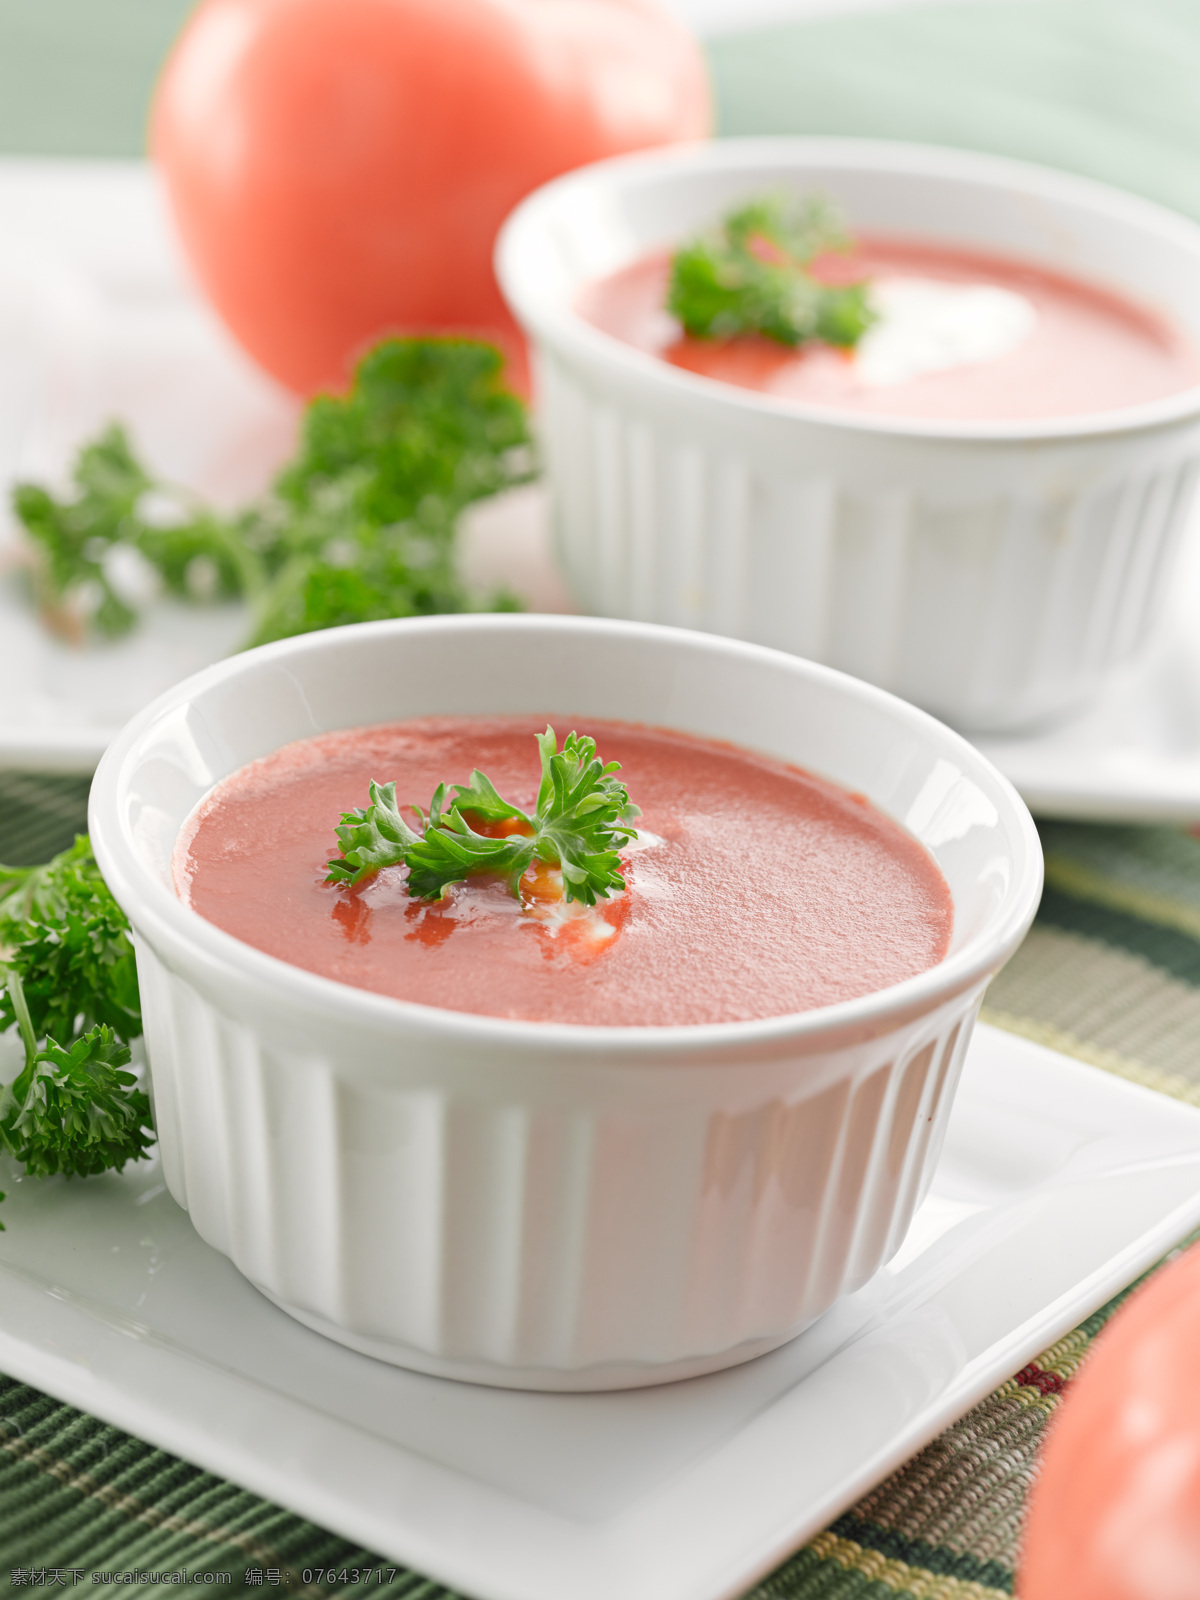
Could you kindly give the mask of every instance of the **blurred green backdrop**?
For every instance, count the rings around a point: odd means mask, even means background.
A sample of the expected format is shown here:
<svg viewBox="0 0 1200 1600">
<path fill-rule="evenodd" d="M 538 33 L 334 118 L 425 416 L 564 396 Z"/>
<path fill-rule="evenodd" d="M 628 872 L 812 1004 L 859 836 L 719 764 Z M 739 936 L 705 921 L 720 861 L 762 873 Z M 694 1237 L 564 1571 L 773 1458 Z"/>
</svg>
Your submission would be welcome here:
<svg viewBox="0 0 1200 1600">
<path fill-rule="evenodd" d="M 0 153 L 106 157 L 143 154 L 146 116 L 154 75 L 194 0 L 0 0 Z"/>
<path fill-rule="evenodd" d="M 1139 191 L 1200 219 L 1200 0 L 983 0 L 979 3 L 924 4 L 799 23 L 716 41 L 710 47 L 722 131 L 859 134 L 951 144 L 1040 161 Z"/>
<path fill-rule="evenodd" d="M 1038 159 L 1135 189 L 1200 218 L 1200 0 L 936 0 L 902 7 L 821 17 L 714 39 L 709 45 L 721 132 L 830 132 L 928 140 Z M 120 157 L 142 154 L 146 114 L 156 69 L 194 0 L 0 0 L 0 153 Z"/>
</svg>

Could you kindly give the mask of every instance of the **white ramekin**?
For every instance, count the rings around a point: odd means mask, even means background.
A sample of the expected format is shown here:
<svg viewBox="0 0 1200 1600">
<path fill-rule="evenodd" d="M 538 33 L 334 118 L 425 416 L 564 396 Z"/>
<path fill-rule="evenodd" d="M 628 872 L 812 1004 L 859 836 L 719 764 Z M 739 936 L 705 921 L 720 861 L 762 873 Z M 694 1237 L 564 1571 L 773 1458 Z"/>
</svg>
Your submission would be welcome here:
<svg viewBox="0 0 1200 1600">
<path fill-rule="evenodd" d="M 1025 933 L 1041 891 L 1041 853 L 1029 815 L 1009 783 L 955 733 L 877 689 L 782 653 L 692 632 L 579 618 L 471 616 L 371 624 L 304 636 L 231 658 L 170 691 L 130 724 L 105 753 L 92 787 L 89 822 L 98 863 L 133 925 L 165 1181 L 202 1236 L 290 1314 L 355 1348 L 419 1370 L 510 1386 L 581 1389 L 640 1385 L 735 1364 L 783 1342 L 872 1275 L 898 1248 L 937 1158 L 957 1078 L 983 988 Z M 180 824 L 216 781 L 283 743 L 333 729 L 430 714 L 519 711 L 634 720 L 740 744 L 816 771 L 866 795 L 927 843 L 950 884 L 956 913 L 952 951 L 941 965 L 885 991 L 817 1011 L 743 1024 L 611 1028 L 520 1023 L 408 1004 L 325 980 L 247 947 L 180 903 L 170 886 L 169 859 Z"/>
<path fill-rule="evenodd" d="M 793 651 L 877 683 L 966 729 L 999 731 L 1054 718 L 1088 701 L 1111 671 L 1140 651 L 1154 626 L 1197 476 L 1200 453 L 1200 388 L 1119 411 L 1019 423 L 932 422 L 857 416 L 755 393 L 679 370 L 588 325 L 573 309 L 581 285 L 692 235 L 744 195 L 785 184 L 834 196 L 853 229 L 972 247 L 1074 275 L 1167 315 L 1200 345 L 1200 227 L 1152 204 L 1085 180 L 1002 159 L 926 147 L 841 139 L 741 139 L 638 155 L 589 167 L 538 190 L 510 218 L 498 244 L 497 272 L 510 305 L 532 341 L 560 564 L 578 602 L 589 612 L 705 629 Z"/>
</svg>

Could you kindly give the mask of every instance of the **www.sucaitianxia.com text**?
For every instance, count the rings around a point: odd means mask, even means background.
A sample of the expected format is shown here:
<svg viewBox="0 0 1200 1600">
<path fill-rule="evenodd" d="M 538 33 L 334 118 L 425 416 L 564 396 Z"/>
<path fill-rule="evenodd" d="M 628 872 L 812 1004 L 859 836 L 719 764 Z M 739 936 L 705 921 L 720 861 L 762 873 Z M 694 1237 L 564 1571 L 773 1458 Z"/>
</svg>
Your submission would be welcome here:
<svg viewBox="0 0 1200 1600">
<path fill-rule="evenodd" d="M 225 1586 L 233 1584 L 233 1573 L 222 1570 L 187 1571 L 182 1569 L 159 1571 L 128 1569 L 93 1570 L 76 1568 L 18 1567 L 10 1569 L 10 1587 L 70 1588 L 80 1583 L 140 1585 L 144 1584 Z M 248 1572 L 243 1581 L 254 1583 Z"/>
</svg>

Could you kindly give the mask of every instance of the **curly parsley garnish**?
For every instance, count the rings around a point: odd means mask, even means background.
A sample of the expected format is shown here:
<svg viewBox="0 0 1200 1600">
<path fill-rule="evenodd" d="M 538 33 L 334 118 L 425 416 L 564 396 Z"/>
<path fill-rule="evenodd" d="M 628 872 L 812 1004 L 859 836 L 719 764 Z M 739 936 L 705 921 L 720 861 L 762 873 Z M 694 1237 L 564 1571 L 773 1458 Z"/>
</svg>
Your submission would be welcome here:
<svg viewBox="0 0 1200 1600">
<path fill-rule="evenodd" d="M 128 936 L 129 925 L 100 874 L 85 835 L 47 865 L 33 868 L 0 868 L 0 964 L 19 973 L 35 1033 L 68 1040 L 100 1023 L 128 1041 L 142 1034 L 135 954 Z M 0 981 L 0 1032 L 18 1022 L 14 1002 Z"/>
<path fill-rule="evenodd" d="M 39 1045 L 25 1000 L 20 975 L 10 968 L 5 991 L 16 1015 L 26 1053 L 25 1067 L 0 1097 L 0 1140 L 32 1177 L 61 1173 L 88 1177 L 113 1168 L 119 1172 L 128 1161 L 142 1158 L 153 1143 L 149 1101 L 132 1072 L 123 1070 L 130 1060 L 130 1050 L 107 1025 L 99 1024 L 63 1047 L 50 1035 Z"/>
<path fill-rule="evenodd" d="M 389 339 L 376 346 L 361 362 L 347 396 L 317 396 L 305 412 L 300 451 L 277 479 L 272 492 L 242 519 L 244 543 L 260 556 L 269 579 L 258 601 L 250 645 L 345 623 L 469 610 L 476 604 L 455 567 L 456 519 L 469 504 L 527 480 L 534 474 L 525 405 L 503 386 L 501 354 L 491 345 L 463 339 Z M 501 595 L 489 602 L 496 609 L 515 609 L 512 598 Z"/>
<path fill-rule="evenodd" d="M 121 581 L 120 553 L 140 560 L 145 573 L 169 593 L 186 600 L 228 600 L 251 594 L 262 586 L 263 574 L 259 560 L 243 541 L 236 522 L 221 518 L 186 490 L 156 482 L 137 459 L 124 428 L 114 423 L 79 451 L 72 471 L 73 495 L 59 499 L 38 484 L 18 483 L 12 491 L 12 506 L 37 555 L 33 571 L 35 597 L 44 615 L 65 633 L 88 624 L 104 637 L 117 638 L 134 628 L 139 616 L 134 588 Z"/>
<path fill-rule="evenodd" d="M 838 286 L 823 283 L 808 270 L 819 254 L 848 250 L 850 243 L 831 204 L 821 196 L 799 196 L 786 192 L 759 197 L 731 212 L 711 233 L 684 246 L 672 258 L 667 308 L 693 337 L 720 339 L 756 333 L 791 347 L 813 340 L 851 348 L 875 320 L 866 282 Z"/>
<path fill-rule="evenodd" d="M 0 1089 L 0 1142 L 33 1177 L 58 1173 L 92 1175 L 142 1157 L 154 1141 L 149 1102 L 129 1070 L 129 1042 L 142 1032 L 137 974 L 127 921 L 101 877 L 86 837 L 42 867 L 0 867 L 0 1031 L 17 1027 L 26 1059 L 14 1082 Z"/>
<path fill-rule="evenodd" d="M 593 738 L 570 733 L 559 752 L 553 728 L 537 736 L 543 775 L 532 817 L 502 798 L 485 774 L 474 770 L 468 785 L 452 785 L 448 810 L 446 784 L 438 785 L 427 816 L 415 807 L 423 831 L 413 830 L 400 815 L 393 784 L 369 784 L 369 806 L 345 813 L 336 832 L 343 854 L 329 861 L 328 882 L 356 885 L 386 866 L 407 865 L 409 894 L 426 899 L 439 899 L 449 885 L 483 872 L 504 878 L 513 894 L 519 896 L 521 878 L 536 859 L 561 869 L 564 897 L 588 905 L 626 887 L 617 851 L 637 836 L 632 823 L 640 813 L 617 777 L 619 762 L 601 763 Z M 472 829 L 467 816 L 485 824 L 505 823 L 512 828 L 499 837 Z"/>
<path fill-rule="evenodd" d="M 82 449 L 73 468 L 73 493 L 60 498 L 38 485 L 18 484 L 12 504 L 34 550 L 34 595 L 46 619 L 68 634 L 88 628 L 108 638 L 126 634 L 138 621 L 138 603 L 126 569 L 131 560 L 149 582 L 184 600 L 247 599 L 255 610 L 248 645 L 351 622 L 468 610 L 476 603 L 457 572 L 454 560 L 456 519 L 468 504 L 532 477 L 531 442 L 523 403 L 502 386 L 502 356 L 490 345 L 463 339 L 386 339 L 363 357 L 346 396 L 319 395 L 305 409 L 298 452 L 265 495 L 242 512 L 222 517 L 185 489 L 156 481 L 137 459 L 124 429 L 115 423 Z M 490 602 L 497 610 L 515 607 L 503 594 Z"/>
</svg>

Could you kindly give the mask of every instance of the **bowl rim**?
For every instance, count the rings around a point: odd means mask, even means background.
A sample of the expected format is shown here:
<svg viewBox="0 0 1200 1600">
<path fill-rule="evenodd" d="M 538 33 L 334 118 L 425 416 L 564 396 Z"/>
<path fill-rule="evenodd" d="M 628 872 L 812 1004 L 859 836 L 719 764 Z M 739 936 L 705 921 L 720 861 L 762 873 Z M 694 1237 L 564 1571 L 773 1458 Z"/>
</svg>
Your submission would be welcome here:
<svg viewBox="0 0 1200 1600">
<path fill-rule="evenodd" d="M 244 992 L 248 986 L 295 1011 L 409 1037 L 512 1050 L 539 1056 L 563 1050 L 598 1058 L 635 1050 L 642 1055 L 728 1056 L 793 1042 L 812 1048 L 813 1039 L 863 1029 L 875 1034 L 903 1017 L 927 1013 L 987 977 L 1010 955 L 1032 921 L 1041 894 L 1043 867 L 1039 836 L 1027 809 L 1010 782 L 965 739 L 926 713 L 887 692 L 828 667 L 776 650 L 719 636 L 645 623 L 534 614 L 449 615 L 366 623 L 297 636 L 227 658 L 169 689 L 129 722 L 104 754 L 93 781 L 88 820 L 99 868 L 136 930 Z M 751 660 L 833 688 L 898 718 L 917 734 L 934 735 L 947 754 L 960 756 L 965 772 L 986 776 L 1008 808 L 1002 815 L 1011 841 L 1013 873 L 1006 893 L 983 929 L 936 966 L 880 991 L 812 1010 L 744 1021 L 674 1025 L 602 1025 L 527 1021 L 449 1010 L 383 995 L 309 972 L 246 944 L 183 904 L 144 863 L 127 824 L 123 801 L 127 780 L 147 741 L 166 720 L 207 690 L 236 678 L 248 668 L 330 650 L 354 650 L 357 641 L 397 634 L 470 632 L 586 633 L 608 640 L 688 641 L 729 660 Z"/>
<path fill-rule="evenodd" d="M 705 401 L 739 414 L 816 425 L 863 435 L 1002 445 L 1141 434 L 1200 418 L 1200 383 L 1157 399 L 1103 411 L 1033 419 L 936 419 L 862 414 L 751 390 L 675 367 L 593 326 L 569 307 L 548 309 L 524 276 L 521 258 L 529 236 L 577 194 L 590 190 L 612 193 L 699 172 L 732 173 L 761 165 L 805 167 L 819 164 L 843 166 L 846 170 L 950 178 L 1086 208 L 1194 251 L 1200 276 L 1200 224 L 1156 202 L 1093 179 L 1027 161 L 935 144 L 842 136 L 758 135 L 695 141 L 613 157 L 574 170 L 539 187 L 518 204 L 503 223 L 494 250 L 494 270 L 509 309 L 525 331 L 559 349 L 668 396 Z"/>
</svg>

